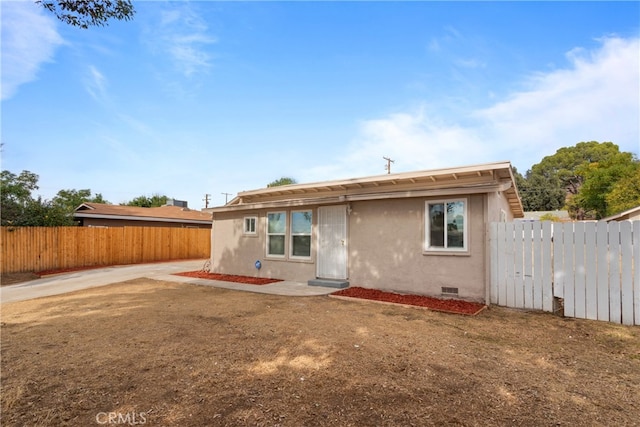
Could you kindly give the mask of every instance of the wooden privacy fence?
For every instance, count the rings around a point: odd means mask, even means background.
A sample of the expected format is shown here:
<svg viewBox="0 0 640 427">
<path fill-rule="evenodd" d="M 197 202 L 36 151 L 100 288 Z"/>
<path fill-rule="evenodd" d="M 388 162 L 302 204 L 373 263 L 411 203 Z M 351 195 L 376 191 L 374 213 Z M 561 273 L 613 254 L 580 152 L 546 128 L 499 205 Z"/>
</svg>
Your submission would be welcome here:
<svg viewBox="0 0 640 427">
<path fill-rule="evenodd" d="M 502 306 L 549 311 L 554 311 L 554 298 L 561 298 L 565 316 L 606 321 L 631 325 L 640 325 L 640 221 L 624 222 L 577 222 L 567 223 L 533 222 L 491 223 L 490 230 L 491 281 L 491 303 Z"/>
<path fill-rule="evenodd" d="M 172 260 L 206 258 L 210 257 L 210 243 L 211 229 L 201 229 L 158 227 L 120 227 L 104 228 L 82 227 L 2 227 L 0 233 L 1 258 L 0 271 L 6 273 L 52 270 L 104 265 L 120 265 Z"/>
</svg>

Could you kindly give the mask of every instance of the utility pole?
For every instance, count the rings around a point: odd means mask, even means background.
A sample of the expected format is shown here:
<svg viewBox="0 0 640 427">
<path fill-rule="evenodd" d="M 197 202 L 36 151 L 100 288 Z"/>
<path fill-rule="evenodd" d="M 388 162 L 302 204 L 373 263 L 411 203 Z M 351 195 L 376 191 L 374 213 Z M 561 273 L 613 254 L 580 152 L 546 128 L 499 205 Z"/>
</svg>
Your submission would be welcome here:
<svg viewBox="0 0 640 427">
<path fill-rule="evenodd" d="M 205 198 L 202 200 L 205 201 L 205 208 L 208 208 L 209 203 L 211 195 L 212 194 L 205 194 Z"/>
<path fill-rule="evenodd" d="M 225 195 L 225 205 L 227 204 L 228 200 L 228 196 L 232 194 L 233 193 L 229 193 L 223 192 L 221 194 Z"/>
<path fill-rule="evenodd" d="M 388 157 L 384 157 L 383 155 L 383 159 L 387 161 L 387 163 L 385 166 L 385 170 L 387 170 L 387 173 L 390 174 L 391 172 L 391 163 L 394 163 L 394 160 L 393 160 Z"/>
</svg>

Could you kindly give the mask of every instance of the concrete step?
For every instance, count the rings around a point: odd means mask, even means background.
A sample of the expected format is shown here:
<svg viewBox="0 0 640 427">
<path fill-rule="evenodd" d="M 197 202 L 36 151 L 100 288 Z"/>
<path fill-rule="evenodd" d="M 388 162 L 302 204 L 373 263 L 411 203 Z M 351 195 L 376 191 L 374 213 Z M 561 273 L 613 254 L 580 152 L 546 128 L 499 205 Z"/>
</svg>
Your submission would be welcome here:
<svg viewBox="0 0 640 427">
<path fill-rule="evenodd" d="M 332 288 L 345 288 L 349 287 L 349 282 L 343 280 L 321 279 L 313 279 L 308 281 L 308 285 L 311 286 L 334 287 Z"/>
</svg>

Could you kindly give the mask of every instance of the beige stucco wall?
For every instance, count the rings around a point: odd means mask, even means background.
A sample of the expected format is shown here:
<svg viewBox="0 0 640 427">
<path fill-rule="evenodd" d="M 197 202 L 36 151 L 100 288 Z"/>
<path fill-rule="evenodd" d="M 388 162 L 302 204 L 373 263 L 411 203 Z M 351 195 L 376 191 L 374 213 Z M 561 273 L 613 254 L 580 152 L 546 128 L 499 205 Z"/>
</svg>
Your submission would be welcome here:
<svg viewBox="0 0 640 427">
<path fill-rule="evenodd" d="M 427 295 L 440 296 L 442 287 L 455 287 L 459 289 L 459 297 L 472 300 L 484 301 L 486 297 L 486 235 L 485 224 L 486 220 L 487 194 L 454 197 L 468 200 L 468 252 L 464 254 L 436 254 L 424 251 L 425 215 L 425 203 L 429 198 L 415 198 L 351 202 L 351 210 L 348 219 L 349 280 L 351 285 Z M 286 280 L 305 282 L 316 277 L 317 208 L 313 206 L 313 224 L 312 253 L 311 260 L 304 262 L 288 259 L 280 260 L 270 259 L 265 256 L 265 235 L 266 211 L 214 213 L 212 236 L 212 268 L 214 272 L 278 278 Z M 243 236 L 243 221 L 246 216 L 257 216 L 257 236 Z M 263 267 L 259 273 L 254 266 L 256 260 L 260 260 Z M 447 198 L 438 198 L 430 200 L 442 200 Z"/>
<path fill-rule="evenodd" d="M 467 254 L 433 253 L 424 251 L 425 216 L 425 202 L 430 199 L 421 198 L 387 201 L 374 201 L 353 203 L 350 221 L 350 285 L 428 295 L 441 296 L 441 287 L 458 287 L 460 298 L 484 301 L 485 297 L 485 253 L 484 195 L 467 196 L 468 204 L 468 214 L 469 250 Z"/>
<path fill-rule="evenodd" d="M 488 210 L 487 209 L 488 219 L 489 222 L 499 222 L 503 220 L 502 216 L 501 211 L 505 213 L 505 218 L 503 219 L 507 222 L 510 222 L 514 220 L 514 216 L 509 206 L 508 201 L 504 193 L 500 192 L 493 193 L 489 193 L 487 196 Z"/>
<path fill-rule="evenodd" d="M 287 256 L 283 259 L 266 257 L 266 220 L 267 210 L 263 211 L 252 211 L 233 213 L 214 213 L 212 233 L 212 271 L 218 273 L 244 275 L 254 277 L 266 277 L 305 282 L 315 278 L 315 250 L 314 243 L 316 239 L 312 235 L 312 251 L 310 260 L 303 260 L 291 259 Z M 257 217 L 256 230 L 256 235 L 247 235 L 243 234 L 244 217 Z M 317 210 L 313 209 L 313 229 L 315 230 Z M 262 268 L 257 270 L 254 263 L 258 260 L 262 263 Z M 286 238 L 285 249 L 285 254 L 289 253 L 289 242 Z M 285 210 L 289 219 L 290 210 Z"/>
</svg>

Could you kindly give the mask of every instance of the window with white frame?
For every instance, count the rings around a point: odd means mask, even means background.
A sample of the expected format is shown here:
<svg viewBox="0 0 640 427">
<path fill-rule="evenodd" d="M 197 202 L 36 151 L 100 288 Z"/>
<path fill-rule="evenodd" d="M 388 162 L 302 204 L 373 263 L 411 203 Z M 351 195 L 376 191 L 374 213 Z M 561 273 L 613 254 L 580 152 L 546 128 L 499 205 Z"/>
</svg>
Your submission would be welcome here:
<svg viewBox="0 0 640 427">
<path fill-rule="evenodd" d="M 257 217 L 245 217 L 244 220 L 244 226 L 243 230 L 244 234 L 249 235 L 253 235 L 257 234 L 256 227 L 257 221 Z"/>
<path fill-rule="evenodd" d="M 267 214 L 267 255 L 270 256 L 285 257 L 286 214 L 285 212 L 274 212 Z"/>
<path fill-rule="evenodd" d="M 425 249 L 428 251 L 467 251 L 468 234 L 467 199 L 456 199 L 458 200 L 426 201 L 425 214 L 426 224 Z"/>
<path fill-rule="evenodd" d="M 295 211 L 291 212 L 291 234 L 290 251 L 291 257 L 296 257 L 309 258 L 311 255 L 311 242 L 312 220 L 312 210 L 306 211 Z"/>
</svg>

